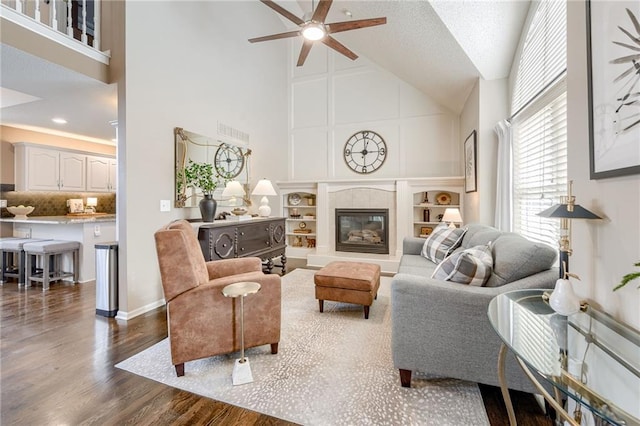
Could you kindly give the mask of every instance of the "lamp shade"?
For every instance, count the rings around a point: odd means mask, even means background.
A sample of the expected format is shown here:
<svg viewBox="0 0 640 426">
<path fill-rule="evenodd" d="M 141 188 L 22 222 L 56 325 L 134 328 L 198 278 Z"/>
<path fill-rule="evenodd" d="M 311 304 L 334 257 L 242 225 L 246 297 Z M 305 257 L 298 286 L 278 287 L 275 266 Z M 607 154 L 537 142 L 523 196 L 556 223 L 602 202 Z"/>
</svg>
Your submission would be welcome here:
<svg viewBox="0 0 640 426">
<path fill-rule="evenodd" d="M 277 195 L 277 194 L 272 184 L 269 180 L 265 179 L 261 179 L 257 184 L 252 193 L 252 195 L 273 196 Z"/>
<path fill-rule="evenodd" d="M 235 180 L 232 180 L 227 183 L 222 193 L 222 196 L 235 197 L 240 197 L 245 195 L 245 191 L 241 183 Z"/>
<path fill-rule="evenodd" d="M 462 222 L 462 218 L 460 212 L 458 208 L 446 208 L 445 212 L 443 216 L 442 221 L 449 222 Z"/>
<path fill-rule="evenodd" d="M 557 204 L 537 214 L 540 216 L 547 218 L 555 218 L 578 219 L 602 219 L 600 217 L 577 204 L 571 205 L 572 209 L 569 208 L 570 204 Z"/>
</svg>

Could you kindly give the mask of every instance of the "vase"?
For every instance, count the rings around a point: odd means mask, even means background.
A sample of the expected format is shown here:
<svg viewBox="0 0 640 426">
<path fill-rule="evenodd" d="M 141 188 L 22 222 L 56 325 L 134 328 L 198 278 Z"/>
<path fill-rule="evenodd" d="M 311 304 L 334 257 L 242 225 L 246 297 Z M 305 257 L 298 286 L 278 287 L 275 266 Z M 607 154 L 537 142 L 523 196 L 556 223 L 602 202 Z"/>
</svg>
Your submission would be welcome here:
<svg viewBox="0 0 640 426">
<path fill-rule="evenodd" d="M 568 316 L 577 312 L 580 310 L 580 300 L 574 293 L 571 282 L 567 279 L 557 279 L 554 290 L 550 296 L 549 301 L 550 306 L 559 314 Z"/>
<path fill-rule="evenodd" d="M 199 206 L 203 222 L 212 222 L 214 221 L 217 205 L 217 203 L 212 194 L 205 194 L 203 199 L 199 201 Z"/>
</svg>

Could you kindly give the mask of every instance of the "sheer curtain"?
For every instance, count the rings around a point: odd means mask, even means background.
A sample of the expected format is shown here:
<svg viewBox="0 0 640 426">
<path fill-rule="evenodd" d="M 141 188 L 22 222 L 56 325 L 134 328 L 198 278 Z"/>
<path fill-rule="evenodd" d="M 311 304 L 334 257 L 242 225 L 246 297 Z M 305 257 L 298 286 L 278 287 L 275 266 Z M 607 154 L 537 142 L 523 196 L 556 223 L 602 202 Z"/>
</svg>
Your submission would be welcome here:
<svg viewBox="0 0 640 426">
<path fill-rule="evenodd" d="M 494 130 L 498 136 L 498 151 L 497 174 L 496 203 L 494 226 L 498 229 L 509 232 L 512 228 L 512 150 L 512 133 L 510 123 L 506 120 L 502 120 L 494 126 Z"/>
</svg>

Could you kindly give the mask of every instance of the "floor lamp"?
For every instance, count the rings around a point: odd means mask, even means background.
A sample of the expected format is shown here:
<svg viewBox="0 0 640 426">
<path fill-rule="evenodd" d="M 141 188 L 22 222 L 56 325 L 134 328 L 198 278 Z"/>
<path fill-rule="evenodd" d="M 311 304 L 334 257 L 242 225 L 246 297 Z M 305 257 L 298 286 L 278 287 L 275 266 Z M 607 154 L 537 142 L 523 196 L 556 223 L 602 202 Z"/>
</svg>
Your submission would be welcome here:
<svg viewBox="0 0 640 426">
<path fill-rule="evenodd" d="M 553 206 L 539 213 L 539 216 L 547 218 L 557 218 L 561 219 L 560 226 L 559 251 L 560 259 L 560 278 L 565 278 L 565 272 L 569 272 L 569 257 L 572 253 L 571 244 L 571 219 L 600 219 L 602 218 L 575 203 L 575 196 L 572 195 L 572 185 L 573 181 L 569 181 L 568 188 L 568 196 L 562 196 L 560 203 Z"/>
</svg>

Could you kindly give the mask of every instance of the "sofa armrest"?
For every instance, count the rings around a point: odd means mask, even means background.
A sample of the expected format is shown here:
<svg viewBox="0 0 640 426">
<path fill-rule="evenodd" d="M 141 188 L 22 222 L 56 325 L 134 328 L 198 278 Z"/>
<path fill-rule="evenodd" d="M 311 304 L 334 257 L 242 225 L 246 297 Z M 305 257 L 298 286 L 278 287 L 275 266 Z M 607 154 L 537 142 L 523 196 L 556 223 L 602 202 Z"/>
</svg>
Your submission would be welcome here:
<svg viewBox="0 0 640 426">
<path fill-rule="evenodd" d="M 244 258 L 238 258 L 210 261 L 206 263 L 209 279 L 211 280 L 219 278 L 238 274 L 248 272 L 262 272 L 262 264 L 260 259 L 256 257 L 246 257 Z"/>
<path fill-rule="evenodd" d="M 425 242 L 425 238 L 411 237 L 405 237 L 403 240 L 403 254 L 407 254 L 420 255 Z"/>
</svg>

